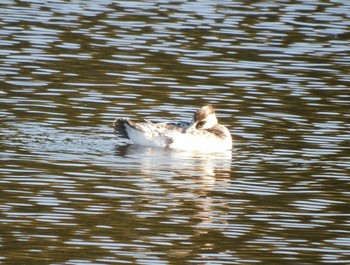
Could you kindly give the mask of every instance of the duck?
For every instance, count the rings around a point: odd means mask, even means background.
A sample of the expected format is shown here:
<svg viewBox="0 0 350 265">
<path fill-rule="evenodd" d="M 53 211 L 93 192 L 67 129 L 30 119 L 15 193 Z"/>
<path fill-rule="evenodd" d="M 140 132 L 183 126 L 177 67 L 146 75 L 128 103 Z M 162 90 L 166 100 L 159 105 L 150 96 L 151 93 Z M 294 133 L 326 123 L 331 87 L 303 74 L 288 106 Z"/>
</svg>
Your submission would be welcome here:
<svg viewBox="0 0 350 265">
<path fill-rule="evenodd" d="M 113 125 L 114 131 L 120 136 L 129 139 L 135 144 L 145 146 L 186 150 L 198 150 L 217 151 L 232 150 L 232 137 L 230 132 L 227 127 L 219 123 L 213 105 L 205 105 L 195 112 L 191 121 L 179 121 L 158 123 L 154 123 L 146 119 L 145 122 L 134 122 L 127 118 L 118 118 L 114 120 Z"/>
</svg>

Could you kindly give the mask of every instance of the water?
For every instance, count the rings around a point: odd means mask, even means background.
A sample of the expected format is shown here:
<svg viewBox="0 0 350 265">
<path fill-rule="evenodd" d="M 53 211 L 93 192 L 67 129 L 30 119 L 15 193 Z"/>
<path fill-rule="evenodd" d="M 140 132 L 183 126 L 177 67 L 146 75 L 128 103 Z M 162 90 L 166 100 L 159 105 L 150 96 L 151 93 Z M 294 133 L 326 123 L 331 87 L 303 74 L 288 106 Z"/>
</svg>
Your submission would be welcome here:
<svg viewBox="0 0 350 265">
<path fill-rule="evenodd" d="M 349 182 L 350 178 L 349 48 L 350 4 L 346 1 L 180 1 L 19 1 L 5 0 L 0 3 L 0 94 L 1 140 L 0 264 L 304 264 L 350 264 Z M 111 125 L 115 117 L 126 116 L 135 120 L 150 119 L 157 122 L 173 119 L 190 120 L 194 110 L 205 104 L 213 104 L 222 123 L 228 126 L 234 137 L 233 153 L 207 154 L 135 146 L 113 134 Z"/>
</svg>

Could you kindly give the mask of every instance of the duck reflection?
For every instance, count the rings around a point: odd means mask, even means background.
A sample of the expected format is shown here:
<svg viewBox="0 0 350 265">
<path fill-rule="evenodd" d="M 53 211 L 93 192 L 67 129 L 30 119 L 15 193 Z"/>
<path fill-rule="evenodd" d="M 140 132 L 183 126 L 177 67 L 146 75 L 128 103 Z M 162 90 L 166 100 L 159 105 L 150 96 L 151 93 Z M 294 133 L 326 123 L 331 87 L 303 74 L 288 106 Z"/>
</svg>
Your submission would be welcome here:
<svg viewBox="0 0 350 265">
<path fill-rule="evenodd" d="M 152 147 L 147 147 L 135 145 L 129 145 L 125 146 L 118 146 L 116 149 L 116 155 L 123 158 L 127 158 L 127 163 L 132 163 L 131 167 L 137 167 L 143 175 L 148 175 L 156 178 L 158 173 L 161 175 L 165 173 L 168 175 L 187 176 L 195 177 L 201 179 L 204 185 L 205 184 L 215 183 L 215 177 L 220 176 L 220 178 L 229 176 L 232 157 L 232 151 L 230 150 L 223 152 L 216 152 L 190 151 L 169 149 Z"/>
<path fill-rule="evenodd" d="M 227 227 L 227 216 L 229 212 L 229 206 L 224 196 L 218 196 L 214 194 L 224 193 L 229 190 L 230 180 L 230 171 L 232 156 L 232 152 L 209 153 L 182 151 L 170 149 L 136 146 L 138 145 L 128 145 L 130 146 L 117 147 L 116 152 L 117 156 L 125 159 L 126 163 L 133 164 L 133 175 L 136 171 L 138 182 L 133 184 L 139 187 L 140 191 L 137 205 L 132 205 L 130 210 L 139 218 L 157 217 L 158 225 L 167 224 L 173 224 L 179 226 L 186 224 L 184 229 L 192 229 L 192 234 L 195 237 L 201 237 L 211 231 L 215 231 L 222 232 L 223 227 Z M 172 239 L 166 237 L 158 239 L 165 243 L 171 243 Z M 193 229 L 197 232 L 193 234 Z M 148 241 L 148 237 L 143 239 Z"/>
</svg>

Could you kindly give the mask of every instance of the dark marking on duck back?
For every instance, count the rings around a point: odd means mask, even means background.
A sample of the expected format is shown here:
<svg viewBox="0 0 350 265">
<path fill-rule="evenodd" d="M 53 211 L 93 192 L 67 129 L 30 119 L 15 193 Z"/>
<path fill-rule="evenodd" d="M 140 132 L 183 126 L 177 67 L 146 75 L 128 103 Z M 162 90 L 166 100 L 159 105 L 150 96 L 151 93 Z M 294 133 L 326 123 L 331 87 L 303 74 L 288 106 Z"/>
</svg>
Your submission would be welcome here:
<svg viewBox="0 0 350 265">
<path fill-rule="evenodd" d="M 121 136 L 129 139 L 128 134 L 126 130 L 125 124 L 128 123 L 128 120 L 124 118 L 117 118 L 113 123 L 113 127 L 115 132 Z"/>
</svg>

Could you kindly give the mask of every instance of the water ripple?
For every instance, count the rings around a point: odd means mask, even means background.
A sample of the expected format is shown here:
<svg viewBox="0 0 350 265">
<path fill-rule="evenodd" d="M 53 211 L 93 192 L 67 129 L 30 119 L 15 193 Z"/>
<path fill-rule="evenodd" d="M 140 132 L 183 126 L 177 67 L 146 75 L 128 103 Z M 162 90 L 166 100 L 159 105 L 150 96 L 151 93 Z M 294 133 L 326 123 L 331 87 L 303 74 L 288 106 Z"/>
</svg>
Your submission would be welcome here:
<svg viewBox="0 0 350 265">
<path fill-rule="evenodd" d="M 234 264 L 253 263 L 280 264 L 349 263 L 349 228 L 347 204 L 349 199 L 348 108 L 350 101 L 348 90 L 349 77 L 348 30 L 350 5 L 345 1 L 254 2 L 247 5 L 240 1 L 207 2 L 129 1 L 5 1 L 1 3 L 0 48 L 0 97 L 2 128 L 0 132 L 1 154 L 1 241 L 6 250 L 0 258 L 4 263 L 27 264 L 43 259 L 51 264 L 99 264 L 120 263 L 143 264 L 191 263 Z M 158 122 L 175 119 L 190 120 L 199 105 L 214 104 L 219 120 L 229 128 L 234 137 L 234 152 L 213 155 L 135 146 L 113 134 L 111 124 L 115 117 L 127 117 L 136 120 L 150 119 Z"/>
</svg>

